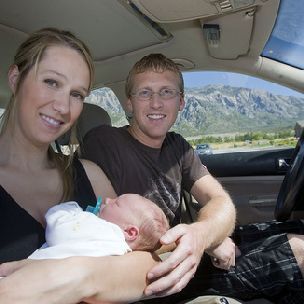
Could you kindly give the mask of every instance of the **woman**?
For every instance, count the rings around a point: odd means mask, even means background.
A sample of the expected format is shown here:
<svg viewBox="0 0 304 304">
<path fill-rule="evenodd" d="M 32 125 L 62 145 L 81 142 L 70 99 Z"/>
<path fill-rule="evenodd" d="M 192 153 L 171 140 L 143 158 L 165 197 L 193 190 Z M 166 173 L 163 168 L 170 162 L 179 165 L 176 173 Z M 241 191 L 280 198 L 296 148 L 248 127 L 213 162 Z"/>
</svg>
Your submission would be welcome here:
<svg viewBox="0 0 304 304">
<path fill-rule="evenodd" d="M 49 208 L 61 202 L 72 199 L 84 203 L 82 207 L 95 202 L 97 196 L 111 197 L 116 196 L 110 183 L 100 168 L 88 161 L 74 159 L 72 151 L 69 157 L 54 153 L 51 143 L 75 125 L 77 119 L 82 111 L 83 101 L 90 91 L 93 79 L 93 64 L 89 51 L 83 43 L 69 32 L 48 28 L 33 33 L 18 49 L 14 61 L 8 72 L 8 80 L 12 93 L 12 97 L 1 122 L 0 141 L 1 152 L 0 157 L 0 262 L 24 259 L 44 243 L 44 215 Z M 155 263 L 150 254 L 143 252 L 134 252 L 125 256 L 96 258 L 77 257 L 53 261 L 22 261 L 0 265 L 0 276 L 5 276 L 0 281 L 0 303 L 19 303 L 76 303 L 83 301 L 94 303 L 101 300 L 110 301 L 121 301 L 140 299 L 146 284 L 145 274 Z"/>
</svg>

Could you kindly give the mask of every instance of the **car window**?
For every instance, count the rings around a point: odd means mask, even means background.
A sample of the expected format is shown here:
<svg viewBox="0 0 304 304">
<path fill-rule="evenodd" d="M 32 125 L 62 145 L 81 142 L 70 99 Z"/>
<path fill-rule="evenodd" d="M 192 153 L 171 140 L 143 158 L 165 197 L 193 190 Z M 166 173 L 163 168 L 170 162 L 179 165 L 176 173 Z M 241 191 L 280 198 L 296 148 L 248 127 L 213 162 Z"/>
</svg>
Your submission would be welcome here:
<svg viewBox="0 0 304 304">
<path fill-rule="evenodd" d="M 220 72 L 192 72 L 184 73 L 185 87 L 185 98 L 186 102 L 185 109 L 181 112 L 173 129 L 183 134 L 194 147 L 203 143 L 208 143 L 215 153 L 230 151 L 242 151 L 294 147 L 298 137 L 304 125 L 304 95 L 298 92 L 276 84 L 256 78 L 236 73 Z"/>
<path fill-rule="evenodd" d="M 303 1 L 285 0 L 280 2 L 279 13 L 272 33 L 262 53 L 263 56 L 303 69 L 304 67 L 303 57 L 304 45 L 304 37 L 302 29 L 304 25 L 303 12 Z"/>
<path fill-rule="evenodd" d="M 98 105 L 107 111 L 111 118 L 111 121 L 112 125 L 117 127 L 126 125 L 129 123 L 128 122 L 125 116 L 125 113 L 118 99 L 115 94 L 111 89 L 107 87 L 103 87 L 98 89 L 92 90 L 91 94 L 85 99 L 85 103 L 86 102 Z"/>
<path fill-rule="evenodd" d="M 286 87 L 256 78 L 236 73 L 206 71 L 204 72 L 192 72 L 184 73 L 185 87 L 185 98 L 186 104 L 184 109 L 179 115 L 177 121 L 171 129 L 181 134 L 190 142 L 195 149 L 210 149 L 205 154 L 219 153 L 230 151 L 242 151 L 294 147 L 298 137 L 304 125 L 304 95 Z M 120 126 L 128 124 L 123 110 L 115 94 L 108 88 L 102 88 L 92 92 L 86 101 L 97 104 L 106 110 L 111 117 L 113 126 Z"/>
</svg>

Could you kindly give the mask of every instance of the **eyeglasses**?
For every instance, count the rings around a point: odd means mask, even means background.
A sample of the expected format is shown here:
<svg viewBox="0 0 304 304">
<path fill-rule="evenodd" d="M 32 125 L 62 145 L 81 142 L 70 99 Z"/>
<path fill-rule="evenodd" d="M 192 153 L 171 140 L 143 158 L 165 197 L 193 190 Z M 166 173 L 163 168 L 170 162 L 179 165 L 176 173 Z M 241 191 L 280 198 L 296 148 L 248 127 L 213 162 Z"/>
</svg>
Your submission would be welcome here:
<svg viewBox="0 0 304 304">
<path fill-rule="evenodd" d="M 154 91 L 146 89 L 142 89 L 138 91 L 131 94 L 131 96 L 137 99 L 137 100 L 146 101 L 151 100 L 153 95 L 156 94 L 163 100 L 169 100 L 174 98 L 181 94 L 181 92 L 175 89 L 164 88 L 157 92 L 152 92 Z"/>
</svg>

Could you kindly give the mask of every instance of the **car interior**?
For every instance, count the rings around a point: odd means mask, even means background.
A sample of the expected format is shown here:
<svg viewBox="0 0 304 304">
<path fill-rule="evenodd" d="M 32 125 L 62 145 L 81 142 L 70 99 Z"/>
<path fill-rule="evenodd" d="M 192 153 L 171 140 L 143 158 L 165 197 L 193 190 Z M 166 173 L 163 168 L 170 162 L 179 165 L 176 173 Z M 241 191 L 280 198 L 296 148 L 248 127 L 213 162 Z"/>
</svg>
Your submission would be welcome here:
<svg viewBox="0 0 304 304">
<path fill-rule="evenodd" d="M 44 27 L 57 27 L 72 31 L 87 44 L 93 55 L 95 66 L 95 76 L 94 89 L 106 87 L 113 91 L 124 110 L 126 97 L 124 91 L 125 80 L 130 69 L 142 56 L 152 53 L 162 53 L 176 62 L 183 72 L 214 71 L 234 72 L 252 76 L 287 87 L 300 93 L 304 94 L 304 61 L 288 62 L 272 50 L 268 44 L 278 19 L 281 6 L 290 11 L 297 1 L 291 0 L 191 0 L 184 1 L 168 0 L 64 0 L 57 1 L 33 0 L 22 1 L 0 1 L 0 41 L 1 45 L 0 68 L 0 110 L 4 110 L 9 100 L 10 92 L 7 83 L 7 73 L 17 46 L 32 32 Z M 304 131 L 295 146 L 280 149 L 242 152 L 215 153 L 208 155 L 199 155 L 202 161 L 230 194 L 237 208 L 237 223 L 242 224 L 265 221 L 275 219 L 304 218 L 304 207 L 300 203 L 304 197 Z M 80 141 L 88 130 L 102 123 L 112 124 L 110 117 L 105 109 L 86 103 L 78 125 Z M 194 221 L 197 204 L 187 192 L 183 194 L 184 221 Z M 227 303 L 272 303 L 265 299 L 257 299 L 247 302 L 227 299 Z M 68 134 L 58 140 L 54 147 L 59 151 L 68 141 Z M 304 7 L 300 0 L 301 12 L 291 20 L 295 23 L 301 20 Z M 223 303 L 218 296 L 208 303 Z M 203 297 L 191 303 L 205 303 Z"/>
</svg>

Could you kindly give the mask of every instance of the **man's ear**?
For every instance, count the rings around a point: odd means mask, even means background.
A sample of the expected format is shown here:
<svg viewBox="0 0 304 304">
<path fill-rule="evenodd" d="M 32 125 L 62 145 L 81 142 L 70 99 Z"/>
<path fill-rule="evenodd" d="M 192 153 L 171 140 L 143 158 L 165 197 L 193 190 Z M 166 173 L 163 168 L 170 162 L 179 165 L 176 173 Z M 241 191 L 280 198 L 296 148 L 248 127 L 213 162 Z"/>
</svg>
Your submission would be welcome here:
<svg viewBox="0 0 304 304">
<path fill-rule="evenodd" d="M 139 228 L 137 226 L 133 225 L 129 225 L 125 228 L 124 229 L 124 233 L 126 241 L 135 241 L 137 238 L 139 234 Z"/>
<path fill-rule="evenodd" d="M 132 103 L 129 97 L 126 102 L 126 111 L 129 113 L 133 113 L 133 108 Z"/>
<path fill-rule="evenodd" d="M 8 75 L 8 80 L 9 86 L 12 92 L 15 93 L 16 88 L 19 75 L 19 70 L 17 66 L 18 65 L 13 65 L 9 68 Z"/>
<path fill-rule="evenodd" d="M 180 97 L 179 111 L 182 111 L 183 110 L 185 105 L 185 101 L 183 96 L 180 96 Z"/>
</svg>

